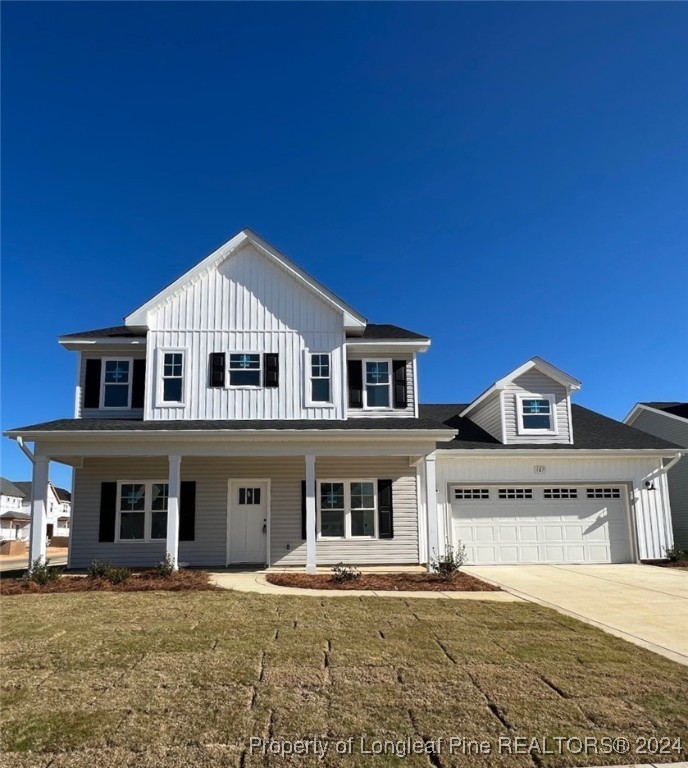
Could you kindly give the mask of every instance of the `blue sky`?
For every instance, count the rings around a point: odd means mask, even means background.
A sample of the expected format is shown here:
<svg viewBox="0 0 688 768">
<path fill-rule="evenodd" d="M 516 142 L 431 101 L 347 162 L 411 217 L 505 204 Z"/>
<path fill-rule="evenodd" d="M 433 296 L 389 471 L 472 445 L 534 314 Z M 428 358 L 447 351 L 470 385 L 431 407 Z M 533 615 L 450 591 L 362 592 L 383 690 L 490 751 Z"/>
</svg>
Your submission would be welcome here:
<svg viewBox="0 0 688 768">
<path fill-rule="evenodd" d="M 244 226 L 250 226 L 375 322 L 392 322 L 431 335 L 434 344 L 420 365 L 423 401 L 469 401 L 491 382 L 537 353 L 583 381 L 577 402 L 621 419 L 637 399 L 686 399 L 688 393 L 687 250 L 688 242 L 688 5 L 671 3 L 266 4 L 162 3 L 3 3 L 3 25 L 2 428 L 72 415 L 76 359 L 56 344 L 58 334 L 113 324 Z M 1 474 L 16 479 L 28 478 L 30 467 L 15 445 L 4 439 Z M 53 479 L 67 484 L 69 471 L 57 467 Z"/>
</svg>

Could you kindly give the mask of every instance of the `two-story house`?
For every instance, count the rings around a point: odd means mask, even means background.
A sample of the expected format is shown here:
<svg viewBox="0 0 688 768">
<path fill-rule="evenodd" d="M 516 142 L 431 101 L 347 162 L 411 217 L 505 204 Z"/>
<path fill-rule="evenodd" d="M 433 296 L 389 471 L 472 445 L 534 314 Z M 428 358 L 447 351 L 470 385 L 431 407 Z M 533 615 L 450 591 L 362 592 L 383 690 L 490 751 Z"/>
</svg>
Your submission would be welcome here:
<svg viewBox="0 0 688 768">
<path fill-rule="evenodd" d="M 25 493 L 14 483 L 4 477 L 0 477 L 0 540 L 28 540 L 30 515 L 23 511 L 22 506 L 25 499 Z"/>
<path fill-rule="evenodd" d="M 418 403 L 417 358 L 431 345 L 428 337 L 390 325 L 373 324 L 249 229 L 243 231 L 125 318 L 124 326 L 66 335 L 59 342 L 79 358 L 74 417 L 8 431 L 34 460 L 32 559 L 42 556 L 48 464 L 52 459 L 74 467 L 70 568 L 84 568 L 94 557 L 132 566 L 148 566 L 168 555 L 177 563 L 208 567 L 243 564 L 314 567 L 339 562 L 394 565 L 421 563 L 453 541 L 465 541 L 472 562 L 622 562 L 662 556 L 671 539 L 664 464 L 679 455 L 676 446 L 569 403 L 580 383 L 536 357 L 466 405 L 424 405 Z"/>
</svg>

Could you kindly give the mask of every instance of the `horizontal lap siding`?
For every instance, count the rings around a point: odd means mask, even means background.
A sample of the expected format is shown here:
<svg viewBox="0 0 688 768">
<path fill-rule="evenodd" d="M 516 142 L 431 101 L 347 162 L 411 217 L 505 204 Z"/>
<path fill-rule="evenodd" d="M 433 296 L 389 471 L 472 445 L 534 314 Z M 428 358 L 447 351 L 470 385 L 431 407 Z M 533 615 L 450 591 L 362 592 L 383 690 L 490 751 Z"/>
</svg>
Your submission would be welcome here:
<svg viewBox="0 0 688 768">
<path fill-rule="evenodd" d="M 196 536 L 194 542 L 180 542 L 179 561 L 198 566 L 221 566 L 225 565 L 227 526 L 227 491 L 229 479 L 267 479 L 271 481 L 271 564 L 296 565 L 305 564 L 305 543 L 301 538 L 301 483 L 305 476 L 305 460 L 300 457 L 276 458 L 182 458 L 181 480 L 196 481 Z M 149 566 L 159 561 L 165 554 L 165 543 L 98 543 L 99 514 L 101 483 L 105 481 L 166 479 L 168 463 L 163 459 L 144 458 L 140 459 L 87 459 L 82 469 L 75 470 L 70 567 L 84 569 L 93 558 L 106 559 L 119 564 L 135 567 Z M 353 563 L 414 563 L 418 561 L 418 544 L 415 469 L 408 467 L 408 459 L 391 458 L 369 459 L 346 459 L 316 458 L 316 476 L 343 478 L 372 477 L 393 479 L 393 493 L 395 538 L 390 540 L 365 541 L 318 542 L 318 562 L 324 564 L 346 561 Z"/>
<path fill-rule="evenodd" d="M 406 354 L 376 354 L 372 351 L 368 353 L 360 352 L 347 352 L 347 360 L 384 359 L 404 360 L 406 364 L 406 377 L 407 407 L 403 409 L 393 409 L 389 411 L 376 411 L 361 409 L 349 409 L 348 414 L 349 418 L 369 417 L 373 418 L 396 417 L 415 417 L 415 396 L 413 356 Z M 365 385 L 365 370 L 364 372 L 364 387 Z M 392 399 L 394 391 L 392 384 Z"/>
<path fill-rule="evenodd" d="M 563 386 L 537 370 L 533 370 L 520 376 L 512 382 L 506 385 L 504 392 L 505 427 L 507 442 L 515 444 L 522 443 L 536 444 L 541 443 L 569 443 L 570 429 L 567 391 Z M 555 395 L 555 402 L 558 434 L 553 435 L 518 434 L 518 398 L 519 394 Z"/>
<path fill-rule="evenodd" d="M 502 441 L 502 423 L 501 400 L 500 393 L 496 393 L 470 414 L 470 419 L 487 432 L 498 440 Z"/>
</svg>

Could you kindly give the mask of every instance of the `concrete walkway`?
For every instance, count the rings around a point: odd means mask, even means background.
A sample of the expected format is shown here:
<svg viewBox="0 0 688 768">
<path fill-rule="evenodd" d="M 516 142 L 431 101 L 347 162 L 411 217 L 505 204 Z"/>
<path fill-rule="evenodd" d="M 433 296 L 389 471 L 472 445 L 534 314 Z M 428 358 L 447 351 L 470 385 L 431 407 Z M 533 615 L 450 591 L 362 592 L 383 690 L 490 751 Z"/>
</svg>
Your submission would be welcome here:
<svg viewBox="0 0 688 768">
<path fill-rule="evenodd" d="M 502 587 L 513 595 L 547 606 L 596 626 L 610 633 L 688 666 L 688 571 L 684 570 L 632 564 L 618 565 L 555 565 L 479 566 L 466 567 L 466 571 Z"/>
<path fill-rule="evenodd" d="M 278 586 L 270 583 L 265 579 L 267 571 L 216 571 L 209 574 L 211 582 L 222 588 L 244 592 L 254 592 L 262 594 L 319 597 L 384 597 L 407 598 L 444 598 L 455 599 L 484 600 L 498 602 L 514 602 L 522 600 L 506 591 L 498 592 L 457 592 L 453 591 L 439 592 L 404 591 L 342 590 L 306 589 Z"/>
</svg>

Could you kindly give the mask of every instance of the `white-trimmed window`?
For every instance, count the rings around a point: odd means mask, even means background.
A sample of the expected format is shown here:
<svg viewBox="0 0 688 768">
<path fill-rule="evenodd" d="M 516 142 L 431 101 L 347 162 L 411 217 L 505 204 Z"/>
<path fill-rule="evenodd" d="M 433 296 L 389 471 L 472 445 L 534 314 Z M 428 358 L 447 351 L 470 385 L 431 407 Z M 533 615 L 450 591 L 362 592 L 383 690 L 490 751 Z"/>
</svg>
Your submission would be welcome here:
<svg viewBox="0 0 688 768">
<path fill-rule="evenodd" d="M 254 353 L 240 352 L 240 353 L 229 353 L 229 385 L 235 387 L 261 387 L 262 357 L 261 353 Z"/>
<path fill-rule="evenodd" d="M 518 395 L 518 417 L 519 433 L 524 434 L 554 434 L 556 430 L 555 407 L 555 400 L 553 395 L 528 395 Z"/>
<path fill-rule="evenodd" d="M 363 367 L 364 383 L 363 381 L 364 397 L 363 405 L 365 409 L 391 409 L 391 391 L 392 381 L 390 360 L 363 360 Z"/>
<path fill-rule="evenodd" d="M 378 534 L 377 529 L 377 481 L 367 479 L 365 480 L 324 480 L 318 482 L 318 529 L 320 538 L 376 538 Z"/>
<path fill-rule="evenodd" d="M 132 358 L 105 358 L 102 364 L 101 393 L 101 403 L 103 408 L 116 409 L 126 409 L 131 407 L 131 383 L 133 363 Z"/>
<path fill-rule="evenodd" d="M 116 524 L 117 542 L 165 540 L 167 532 L 168 487 L 167 482 L 149 481 L 119 481 L 117 487 L 117 519 Z"/>
<path fill-rule="evenodd" d="M 317 404 L 331 404 L 332 398 L 331 353 L 309 353 L 310 380 L 309 385 L 309 402 L 314 405 Z"/>
<path fill-rule="evenodd" d="M 185 355 L 183 350 L 162 350 L 161 353 L 162 358 L 161 363 L 162 369 L 161 392 L 161 403 L 181 405 L 184 401 L 184 377 Z"/>
</svg>

